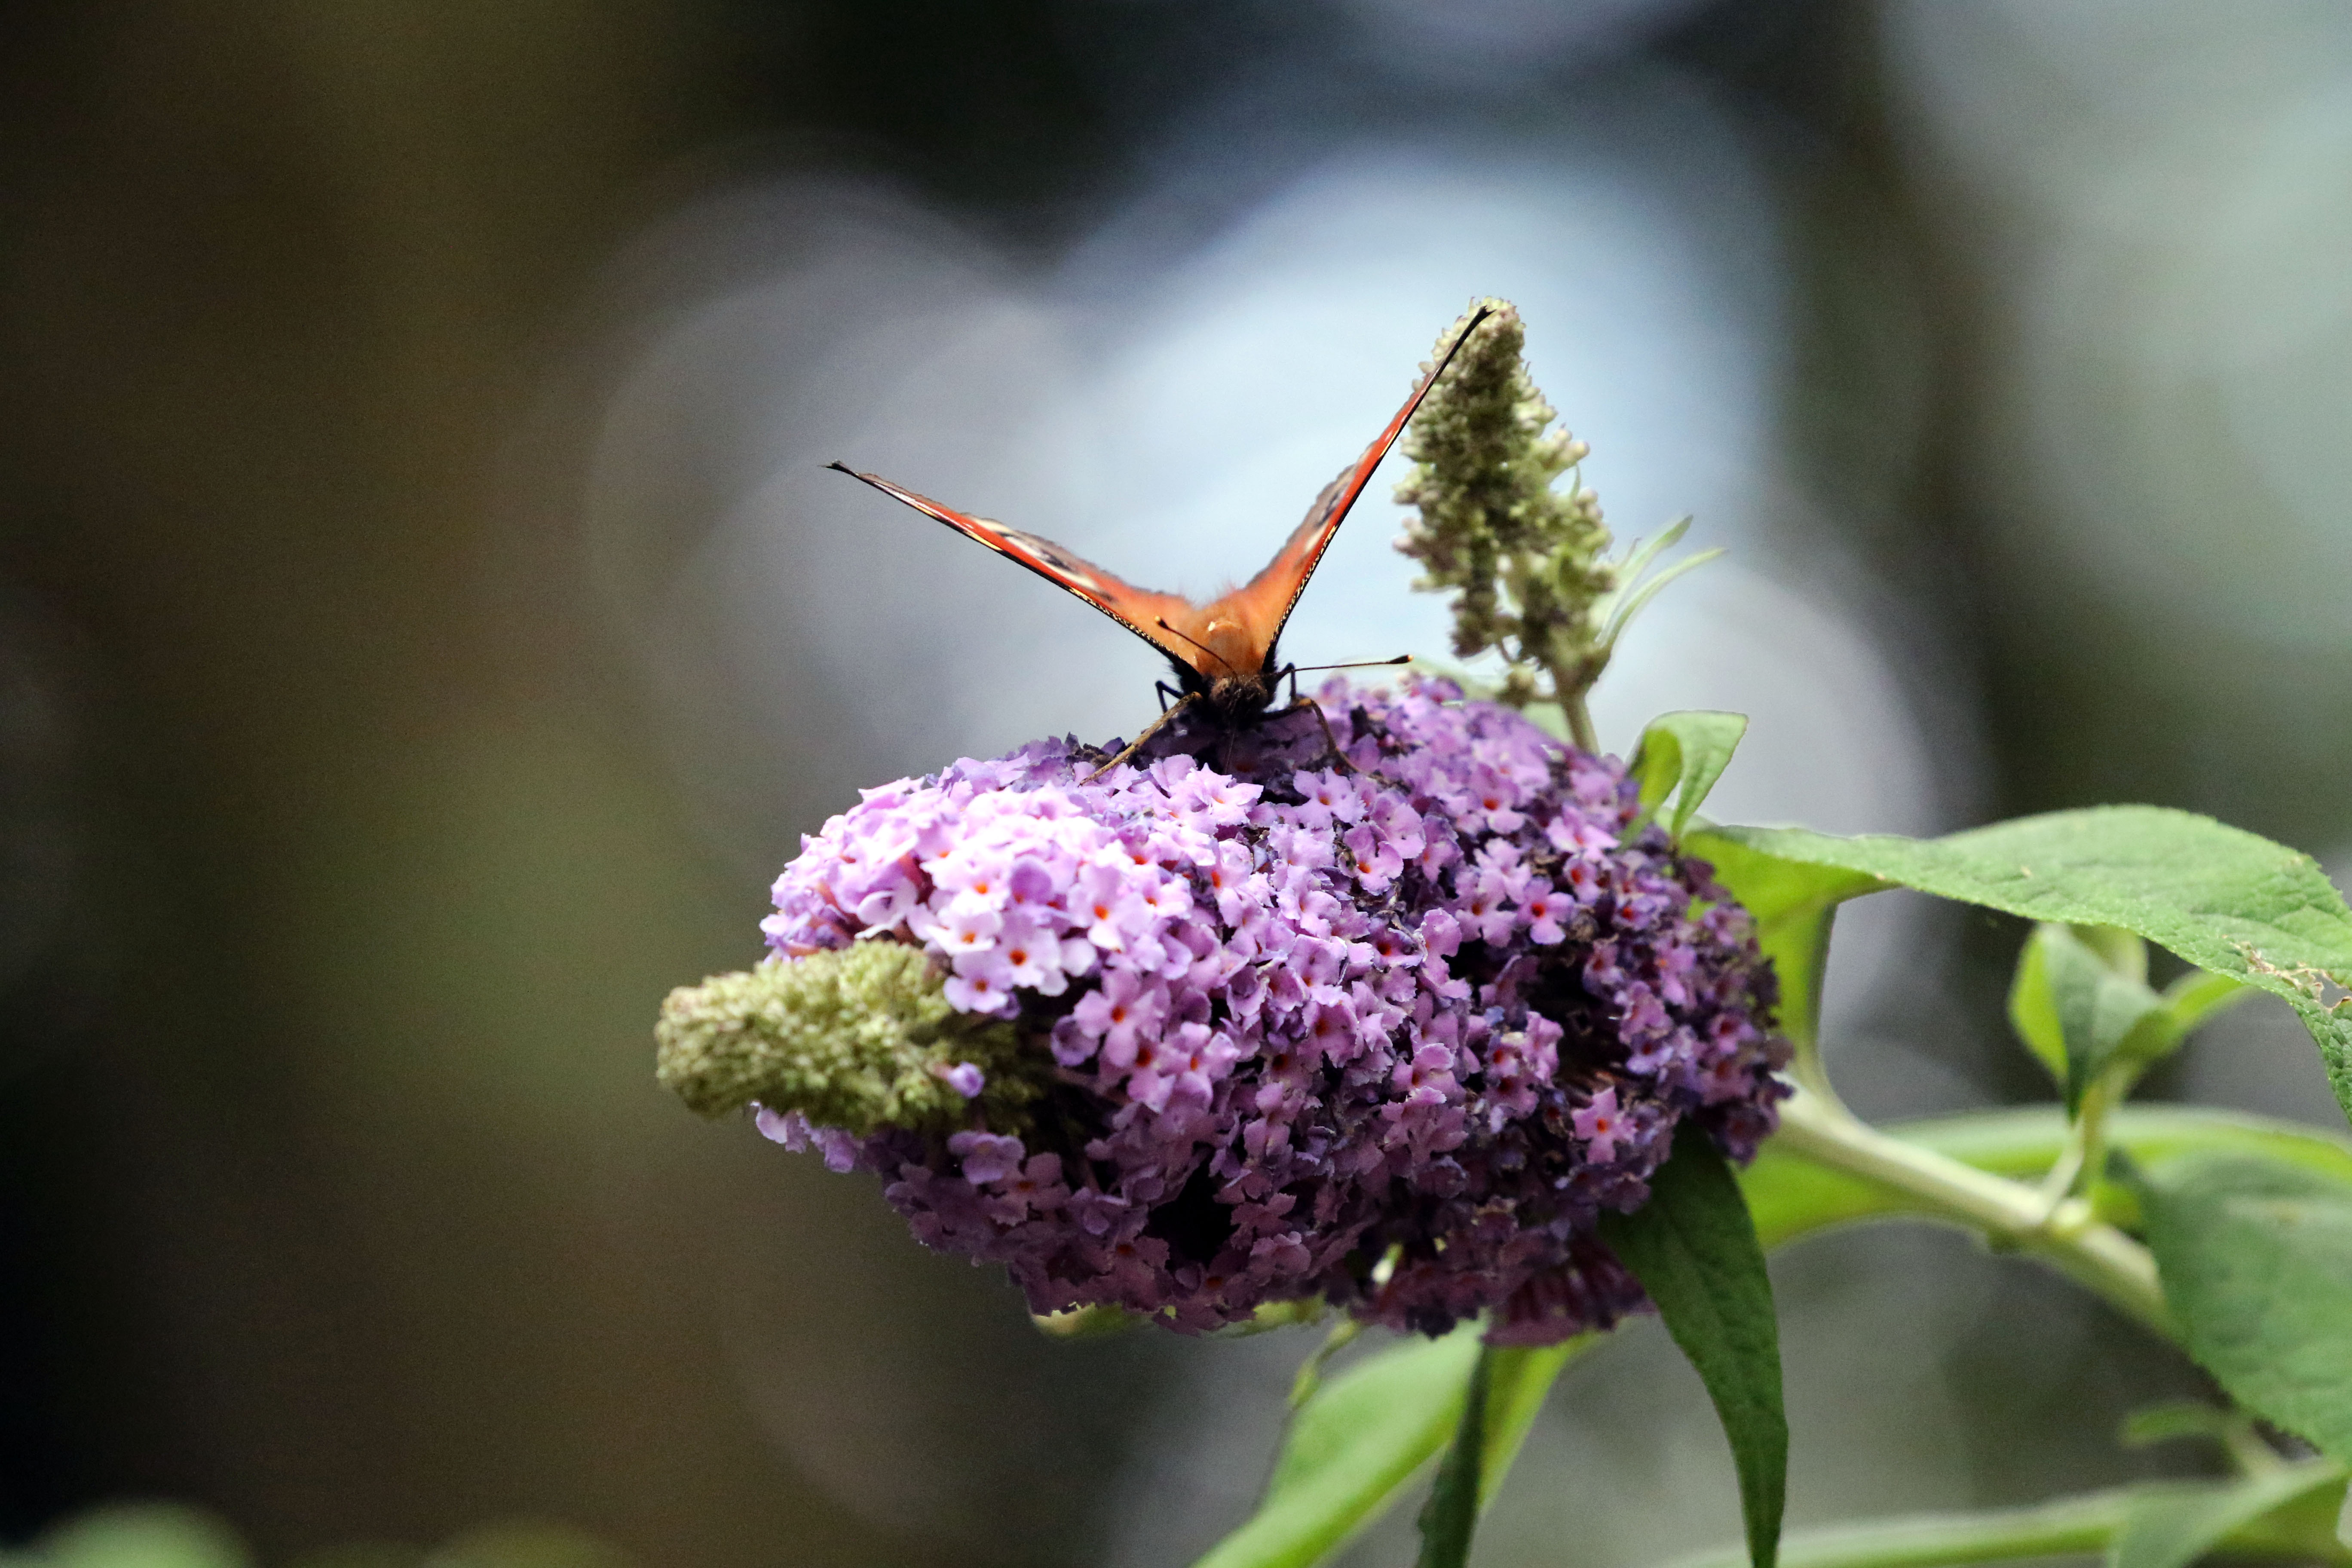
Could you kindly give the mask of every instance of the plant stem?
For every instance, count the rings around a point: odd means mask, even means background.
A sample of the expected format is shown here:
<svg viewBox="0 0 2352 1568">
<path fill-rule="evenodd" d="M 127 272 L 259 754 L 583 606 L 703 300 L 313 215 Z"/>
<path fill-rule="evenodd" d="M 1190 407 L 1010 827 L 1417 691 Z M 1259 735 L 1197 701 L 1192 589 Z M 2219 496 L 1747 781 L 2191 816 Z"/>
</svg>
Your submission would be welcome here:
<svg viewBox="0 0 2352 1568">
<path fill-rule="evenodd" d="M 1912 1568 L 2097 1552 L 2122 1526 L 2132 1500 L 2128 1491 L 2119 1488 L 2029 1507 L 1866 1521 L 1792 1533 L 1783 1540 L 1779 1560 L 1783 1568 Z M 1678 1562 L 1672 1568 L 1745 1568 L 1747 1553 L 1728 1549 Z"/>
<path fill-rule="evenodd" d="M 1591 756 L 1601 754 L 1587 702 L 1588 692 L 1607 662 L 1605 653 L 1596 660 L 1593 649 L 1583 637 L 1571 635 L 1569 627 L 1557 628 L 1537 647 L 1520 648 L 1520 662 L 1531 663 L 1542 671 L 1549 689 L 1549 697 L 1560 710 L 1572 744 Z"/>
<path fill-rule="evenodd" d="M 1973 1563 L 2091 1554 L 2111 1547 L 2151 1494 L 2143 1485 L 2107 1489 L 2025 1507 L 1874 1520 L 1793 1532 L 1784 1538 L 1779 1560 L 1782 1568 L 1943 1568 Z M 2335 1539 L 2287 1516 L 2271 1514 L 2231 1530 L 2214 1548 L 2222 1555 L 2342 1563 L 2347 1553 Z M 1679 1559 L 1671 1568 L 1747 1568 L 1748 1555 L 1736 1548 Z M 2281 1468 L 2304 1472 L 2314 1490 L 2342 1474 L 2340 1468 L 2322 1462 L 2306 1461 Z"/>
<path fill-rule="evenodd" d="M 2063 1201 L 2097 1178 L 2105 1159 L 2105 1124 L 2108 1110 L 2128 1091 L 2129 1080 L 2111 1070 L 2095 1077 L 2084 1092 L 2063 1153 L 2040 1187 L 2051 1215 L 2054 1216 Z"/>
<path fill-rule="evenodd" d="M 1570 696 L 1563 696 L 1560 704 L 1572 744 L 1589 755 L 1600 755 L 1600 748 L 1583 692 L 1579 691 Z"/>
<path fill-rule="evenodd" d="M 2116 1227 L 2097 1220 L 2086 1201 L 2070 1197 L 2053 1205 L 2035 1188 L 1981 1172 L 1944 1156 L 1881 1133 L 1819 1096 L 1801 1089 L 1781 1107 L 1779 1145 L 1820 1164 L 1853 1174 L 1902 1195 L 1913 1212 L 1976 1231 L 1993 1245 L 2035 1254 L 2147 1328 L 2177 1342 L 2179 1332 L 2163 1297 L 2152 1256 L 2147 1248 Z"/>
</svg>

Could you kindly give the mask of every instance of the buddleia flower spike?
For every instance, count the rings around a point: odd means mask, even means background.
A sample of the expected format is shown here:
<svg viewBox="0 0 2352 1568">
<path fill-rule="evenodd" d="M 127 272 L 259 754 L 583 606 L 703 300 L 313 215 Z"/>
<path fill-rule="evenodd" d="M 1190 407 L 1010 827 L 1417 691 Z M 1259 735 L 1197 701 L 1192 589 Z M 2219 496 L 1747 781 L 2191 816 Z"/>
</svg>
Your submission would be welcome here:
<svg viewBox="0 0 2352 1568">
<path fill-rule="evenodd" d="M 1452 372 L 1431 390 L 1403 442 L 1416 467 L 1396 490 L 1396 500 L 1418 509 L 1396 548 L 1423 567 L 1416 586 L 1454 595 L 1454 654 L 1464 658 L 1498 649 L 1509 663 L 1496 699 L 1513 708 L 1556 705 L 1570 739 L 1584 751 L 1597 751 L 1585 701 L 1627 624 L 1667 583 L 1721 553 L 1719 548 L 1696 552 L 1653 573 L 1663 552 L 1681 540 L 1687 518 L 1613 561 L 1606 558 L 1611 538 L 1596 492 L 1580 483 L 1580 466 L 1591 449 L 1565 429 L 1552 429 L 1555 415 L 1523 363 L 1524 328 L 1516 308 L 1503 300 L 1477 300 L 1439 340 L 1441 346 L 1462 341 Z"/>
</svg>

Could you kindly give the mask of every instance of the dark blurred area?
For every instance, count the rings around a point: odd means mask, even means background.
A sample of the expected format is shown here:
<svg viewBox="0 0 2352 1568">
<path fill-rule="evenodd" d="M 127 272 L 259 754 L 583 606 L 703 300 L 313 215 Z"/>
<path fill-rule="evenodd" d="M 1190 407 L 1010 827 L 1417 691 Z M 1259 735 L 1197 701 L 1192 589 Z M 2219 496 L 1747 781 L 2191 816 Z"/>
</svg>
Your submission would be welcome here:
<svg viewBox="0 0 2352 1568">
<path fill-rule="evenodd" d="M 169 1497 L 217 1511 L 274 1564 L 356 1540 L 425 1544 L 503 1520 L 557 1520 L 648 1564 L 1181 1563 L 1249 1507 L 1302 1342 L 1048 1343 L 999 1279 L 919 1251 L 872 1189 L 688 1115 L 652 1083 L 649 1025 L 667 989 L 749 962 L 774 868 L 859 785 L 1053 728 L 1111 731 L 1146 710 L 1150 667 L 976 552 L 816 484 L 836 455 L 1162 575 L 1251 564 L 1387 409 L 1465 296 L 1498 290 L 1528 306 L 1538 378 L 1600 454 L 1595 479 L 1628 533 L 1692 508 L 1737 563 L 1692 585 L 1602 693 L 1606 733 L 1628 739 L 1644 706 L 1743 706 L 1759 729 L 1717 804 L 1726 814 L 1918 832 L 2107 798 L 2203 809 L 2341 863 L 2352 839 L 2347 410 L 2352 406 L 2352 23 L 2338 8 L 1526 0 L 1053 0 L 310 5 L 221 1 L 0 8 L 0 1539 L 118 1498 Z M 1936 1236 L 1825 1240 L 1784 1260 L 1800 1518 L 2017 1500 L 2139 1472 L 2108 1438 L 2129 1406 L 2195 1384 L 2187 1370 L 2043 1277 Z M 1623 1565 L 1737 1532 L 1720 1439 L 1655 1335 L 1629 1334 L 1562 1392 L 1527 1462 L 1585 1479 L 1505 1499 L 1480 1559 Z M 2043 1095 L 1998 1020 L 2015 930 L 1885 902 L 1842 954 L 1841 1068 L 1865 1110 L 1911 1113 Z M 2342 1124 L 2293 1025 L 2252 1009 L 2172 1077 L 2173 1091 Z M 1318 587 L 1332 658 L 1420 637 L 1386 506 L 1363 512 Z"/>
</svg>

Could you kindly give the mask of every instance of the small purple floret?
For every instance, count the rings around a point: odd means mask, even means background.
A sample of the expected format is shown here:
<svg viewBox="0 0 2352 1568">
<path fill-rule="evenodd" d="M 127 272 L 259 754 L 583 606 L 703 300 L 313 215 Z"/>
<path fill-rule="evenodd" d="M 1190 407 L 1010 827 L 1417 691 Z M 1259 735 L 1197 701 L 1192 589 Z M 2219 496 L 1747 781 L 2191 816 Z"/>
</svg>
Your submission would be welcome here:
<svg viewBox="0 0 2352 1568">
<path fill-rule="evenodd" d="M 862 1141 L 762 1114 L 763 1132 L 873 1169 L 925 1243 L 1005 1264 L 1037 1311 L 1116 1304 L 1190 1331 L 1243 1321 L 1265 1302 L 1322 1295 L 1369 1321 L 1434 1333 L 1485 1310 L 1496 1343 L 1551 1343 L 1641 1306 L 1642 1291 L 1594 1234 L 1601 1212 L 1637 1208 L 1685 1116 L 1741 1160 L 1773 1126 L 1787 1047 L 1772 1034 L 1773 985 L 1743 912 L 1653 825 L 1631 833 L 1636 796 L 1620 764 L 1562 747 L 1518 715 L 1424 679 L 1391 694 L 1332 680 L 1318 698 L 1349 765 L 1297 766 L 1298 752 L 1265 746 L 1225 773 L 1181 752 L 1101 775 L 1073 743 L 1049 742 L 875 790 L 811 839 L 776 883 L 769 943 L 789 956 L 878 935 L 920 943 L 938 959 L 957 1009 L 1013 1019 L 1056 1083 L 1018 1130 L 972 1125 L 942 1138 L 893 1130 Z M 1315 725 L 1307 761 L 1333 763 Z"/>
</svg>

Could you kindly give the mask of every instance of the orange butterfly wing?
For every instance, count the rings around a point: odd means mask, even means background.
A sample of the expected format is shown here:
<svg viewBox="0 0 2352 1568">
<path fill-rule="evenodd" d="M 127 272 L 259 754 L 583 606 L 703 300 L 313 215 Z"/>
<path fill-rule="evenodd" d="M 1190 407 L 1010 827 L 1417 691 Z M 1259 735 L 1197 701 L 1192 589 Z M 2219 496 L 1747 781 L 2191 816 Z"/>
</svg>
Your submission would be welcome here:
<svg viewBox="0 0 2352 1568">
<path fill-rule="evenodd" d="M 961 513 L 873 474 L 855 470 L 836 461 L 827 466 L 851 476 L 938 521 L 1081 598 L 1184 666 L 1195 668 L 1200 653 L 1163 628 L 1161 622 L 1181 625 L 1198 613 L 1198 606 L 1183 596 L 1139 588 L 1052 542 L 984 518 Z"/>
<path fill-rule="evenodd" d="M 1304 518 L 1269 563 L 1244 585 L 1193 612 L 1202 623 L 1236 622 L 1249 632 L 1261 670 L 1271 658 L 1281 631 L 1327 548 L 1380 464 L 1468 336 L 1493 310 L 1482 307 L 1418 383 L 1393 417 L 1354 462 L 1323 489 Z"/>
<path fill-rule="evenodd" d="M 1246 584 L 1206 604 L 1135 586 L 1051 542 L 990 520 L 960 512 L 880 478 L 835 462 L 829 465 L 919 510 L 1077 595 L 1204 679 L 1264 677 L 1282 629 L 1336 531 L 1438 377 L 1491 309 L 1481 309 L 1421 379 L 1388 425 L 1355 461 L 1327 486 L 1272 561 Z"/>
</svg>

